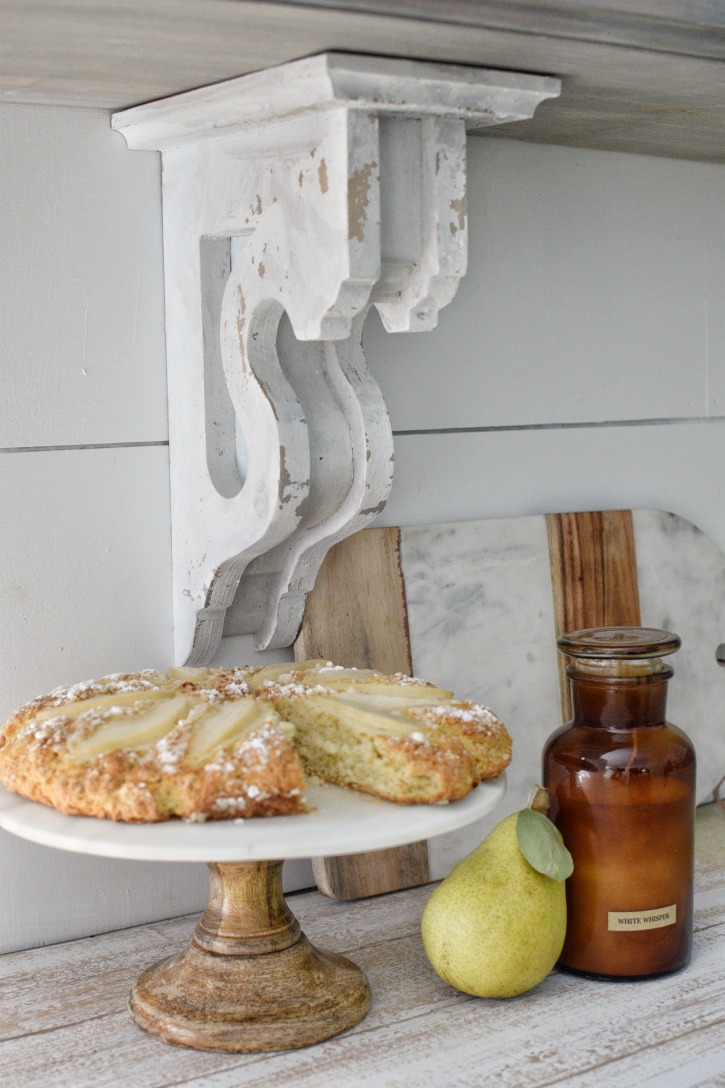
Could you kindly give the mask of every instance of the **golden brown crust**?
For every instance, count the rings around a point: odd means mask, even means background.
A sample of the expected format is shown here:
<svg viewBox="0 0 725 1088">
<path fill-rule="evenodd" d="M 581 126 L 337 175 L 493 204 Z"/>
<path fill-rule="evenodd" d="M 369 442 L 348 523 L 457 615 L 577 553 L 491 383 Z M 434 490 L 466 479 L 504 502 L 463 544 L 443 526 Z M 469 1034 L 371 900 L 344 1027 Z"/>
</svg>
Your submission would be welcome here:
<svg viewBox="0 0 725 1088">
<path fill-rule="evenodd" d="M 461 799 L 481 780 L 498 776 L 511 759 L 511 741 L 503 725 L 486 706 L 453 699 L 452 694 L 415 678 L 342 668 L 321 661 L 255 668 L 179 670 L 114 675 L 54 691 L 23 706 L 8 721 L 0 734 L 0 782 L 9 789 L 67 813 L 149 823 L 175 817 L 194 821 L 304 813 L 305 770 L 333 782 L 400 803 L 439 803 Z"/>
<path fill-rule="evenodd" d="M 484 705 L 462 700 L 453 700 L 450 704 L 411 707 L 406 713 L 408 717 L 425 725 L 440 738 L 446 737 L 450 744 L 454 739 L 463 746 L 475 764 L 475 782 L 498 777 L 510 762 L 512 751 L 511 738 L 503 724 L 491 710 Z"/>
</svg>

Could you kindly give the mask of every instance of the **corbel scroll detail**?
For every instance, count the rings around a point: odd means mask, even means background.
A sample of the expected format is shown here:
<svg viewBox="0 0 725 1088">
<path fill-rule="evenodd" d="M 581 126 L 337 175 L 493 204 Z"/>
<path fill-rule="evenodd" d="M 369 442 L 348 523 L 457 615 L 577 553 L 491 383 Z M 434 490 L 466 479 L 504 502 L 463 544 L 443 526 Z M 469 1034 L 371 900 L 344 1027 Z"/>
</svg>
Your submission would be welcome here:
<svg viewBox="0 0 725 1088">
<path fill-rule="evenodd" d="M 131 147 L 162 151 L 175 641 L 176 661 L 198 664 L 211 660 L 223 634 L 254 633 L 258 649 L 289 645 L 297 633 L 305 601 L 327 549 L 374 519 L 386 503 L 392 482 L 394 442 L 382 394 L 366 366 L 361 344 L 363 318 L 374 304 L 389 332 L 433 329 L 439 309 L 450 301 L 466 268 L 465 129 L 530 117 L 539 102 L 558 93 L 557 80 L 477 69 L 327 54 L 118 113 L 112 121 Z"/>
</svg>

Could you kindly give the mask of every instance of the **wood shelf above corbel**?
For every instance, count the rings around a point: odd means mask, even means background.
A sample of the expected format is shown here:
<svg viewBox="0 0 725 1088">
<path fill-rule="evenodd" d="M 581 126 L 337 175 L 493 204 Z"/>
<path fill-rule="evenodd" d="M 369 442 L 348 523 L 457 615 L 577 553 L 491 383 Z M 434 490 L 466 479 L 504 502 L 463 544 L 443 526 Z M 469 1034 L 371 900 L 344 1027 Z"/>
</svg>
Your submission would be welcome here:
<svg viewBox="0 0 725 1088">
<path fill-rule="evenodd" d="M 558 80 L 516 73 L 340 54 L 323 54 L 115 114 L 113 124 L 131 147 L 163 152 L 163 200 L 170 439 L 176 661 L 199 665 L 213 657 L 223 634 L 254 633 L 258 649 L 290 645 L 298 631 L 306 595 L 329 547 L 372 521 L 386 503 L 392 480 L 393 448 L 390 424 L 380 391 L 367 369 L 361 347 L 362 323 L 373 304 L 389 332 L 431 330 L 465 272 L 467 255 L 465 130 L 530 118 L 539 103 L 560 93 Z"/>
</svg>

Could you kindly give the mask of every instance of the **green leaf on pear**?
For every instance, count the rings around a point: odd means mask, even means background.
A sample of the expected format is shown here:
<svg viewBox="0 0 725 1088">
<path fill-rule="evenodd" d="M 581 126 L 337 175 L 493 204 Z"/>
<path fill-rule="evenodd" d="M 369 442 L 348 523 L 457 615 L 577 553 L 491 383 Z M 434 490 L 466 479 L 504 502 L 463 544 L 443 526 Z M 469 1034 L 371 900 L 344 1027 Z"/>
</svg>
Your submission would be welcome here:
<svg viewBox="0 0 725 1088">
<path fill-rule="evenodd" d="M 518 845 L 529 864 L 537 871 L 557 881 L 563 881 L 573 873 L 573 860 L 570 853 L 563 843 L 559 834 L 552 822 L 542 813 L 529 808 L 525 808 L 518 813 L 516 827 Z"/>
</svg>

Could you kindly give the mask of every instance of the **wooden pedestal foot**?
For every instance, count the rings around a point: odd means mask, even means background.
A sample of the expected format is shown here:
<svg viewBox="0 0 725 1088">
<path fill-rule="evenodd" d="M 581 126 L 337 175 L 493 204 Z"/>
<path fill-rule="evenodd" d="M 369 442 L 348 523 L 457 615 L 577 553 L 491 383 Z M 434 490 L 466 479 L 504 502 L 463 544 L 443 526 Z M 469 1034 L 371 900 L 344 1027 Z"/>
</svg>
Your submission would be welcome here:
<svg viewBox="0 0 725 1088">
<path fill-rule="evenodd" d="M 316 949 L 305 937 L 284 899 L 281 882 L 282 861 L 211 865 L 211 899 L 187 950 L 143 971 L 133 987 L 130 1002 L 132 1016 L 144 1030 L 168 1042 L 201 1049 L 246 1052 L 293 1048 L 320 1042 L 357 1024 L 370 1008 L 370 988 L 363 971 L 344 957 Z"/>
</svg>

